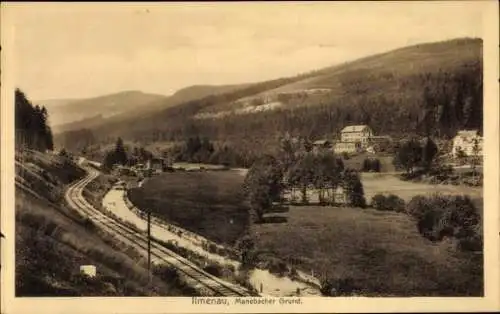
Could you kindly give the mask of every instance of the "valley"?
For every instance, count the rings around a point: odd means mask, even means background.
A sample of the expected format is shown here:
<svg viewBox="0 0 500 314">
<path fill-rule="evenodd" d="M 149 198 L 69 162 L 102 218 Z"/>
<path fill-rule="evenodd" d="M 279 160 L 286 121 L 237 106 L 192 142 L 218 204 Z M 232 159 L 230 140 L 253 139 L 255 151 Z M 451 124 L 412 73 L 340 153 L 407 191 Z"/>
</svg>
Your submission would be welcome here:
<svg viewBox="0 0 500 314">
<path fill-rule="evenodd" d="M 16 240 L 20 245 L 16 254 L 18 295 L 208 296 L 339 297 L 484 296 L 483 264 L 482 39 L 462 38 L 414 45 L 301 74 L 259 82 L 223 85 L 192 85 L 166 96 L 134 90 L 84 99 L 52 99 L 40 108 L 18 89 L 16 93 Z M 97 275 L 86 275 L 78 268 L 86 265 L 98 268 Z M 56 255 L 61 255 L 61 270 L 55 269 Z M 40 277 L 33 274 L 36 267 L 44 269 Z"/>
</svg>

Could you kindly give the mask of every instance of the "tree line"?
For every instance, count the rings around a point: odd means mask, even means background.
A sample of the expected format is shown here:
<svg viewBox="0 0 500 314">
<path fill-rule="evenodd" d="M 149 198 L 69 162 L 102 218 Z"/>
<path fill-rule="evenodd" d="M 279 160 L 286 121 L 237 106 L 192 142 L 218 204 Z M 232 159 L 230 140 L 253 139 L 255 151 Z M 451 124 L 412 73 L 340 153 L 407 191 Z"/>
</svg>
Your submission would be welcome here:
<svg viewBox="0 0 500 314">
<path fill-rule="evenodd" d="M 152 153 L 144 148 L 135 146 L 132 149 L 124 144 L 123 140 L 119 137 L 116 141 L 115 146 L 109 150 L 105 153 L 102 165 L 104 171 L 110 171 L 114 165 L 133 166 L 141 163 L 143 164 L 154 157 L 153 153 Z"/>
<path fill-rule="evenodd" d="M 15 89 L 15 143 L 16 149 L 26 148 L 40 151 L 53 150 L 53 135 L 48 121 L 49 115 L 47 110 L 44 106 L 34 105 L 20 89 Z"/>
<path fill-rule="evenodd" d="M 272 210 L 273 205 L 277 203 L 282 204 L 285 200 L 285 192 L 289 192 L 289 202 L 297 204 L 309 204 L 309 193 L 312 189 L 317 191 L 319 204 L 323 205 L 340 203 L 355 207 L 365 207 L 366 203 L 363 186 L 358 171 L 345 167 L 342 159 L 331 153 L 317 153 L 303 150 L 295 151 L 289 140 L 283 138 L 280 152 L 276 155 L 266 155 L 256 160 L 246 175 L 243 187 L 257 222 L 262 222 L 265 213 Z M 294 196 L 297 190 L 300 194 L 300 200 L 296 200 Z M 342 188 L 339 195 L 338 187 Z"/>
<path fill-rule="evenodd" d="M 421 87 L 420 91 L 411 91 L 412 98 L 402 102 L 403 95 L 379 95 L 372 97 L 367 95 L 348 93 L 346 98 L 326 98 L 318 103 L 309 103 L 305 100 L 301 106 L 289 106 L 285 108 L 243 115 L 234 114 L 221 119 L 197 119 L 179 114 L 175 122 L 170 116 L 162 120 L 162 125 L 154 130 L 130 131 L 127 135 L 130 139 L 151 142 L 166 140 L 182 141 L 202 135 L 217 141 L 226 143 L 237 150 L 246 150 L 255 153 L 273 153 L 266 148 L 278 144 L 278 138 L 286 133 L 296 136 L 303 136 L 312 140 L 338 134 L 344 126 L 354 124 L 369 124 L 376 134 L 390 135 L 397 139 L 408 136 L 430 136 L 446 139 L 453 137 L 458 130 L 475 128 L 482 132 L 482 87 L 479 73 L 482 68 L 476 64 L 472 71 L 453 75 L 446 72 L 428 73 L 406 79 L 411 81 L 407 84 Z"/>
<path fill-rule="evenodd" d="M 200 138 L 198 135 L 193 137 L 190 137 L 184 142 L 176 144 L 173 148 L 167 149 L 165 152 L 171 156 L 176 161 L 224 165 L 230 167 L 242 167 L 247 168 L 251 166 L 256 159 L 256 155 L 244 150 L 237 150 L 230 144 L 212 141 L 207 137 Z"/>
<path fill-rule="evenodd" d="M 274 149 L 279 143 L 279 138 L 288 133 L 295 137 L 305 137 L 312 140 L 337 135 L 344 126 L 354 124 L 369 124 L 376 134 L 390 135 L 397 140 L 405 137 L 424 136 L 442 139 L 451 139 L 459 129 L 477 129 L 482 133 L 483 108 L 482 63 L 479 43 L 475 40 L 463 40 L 452 43 L 432 44 L 419 49 L 424 53 L 446 52 L 445 57 L 430 57 L 409 69 L 403 64 L 387 64 L 375 69 L 355 69 L 324 77 L 320 83 L 326 86 L 336 86 L 337 90 L 328 94 L 314 96 L 302 94 L 281 96 L 284 106 L 275 110 L 246 114 L 231 114 L 223 118 L 197 119 L 193 117 L 198 113 L 232 107 L 236 100 L 257 95 L 262 92 L 320 73 L 329 74 L 330 69 L 291 78 L 280 79 L 261 83 L 228 93 L 209 96 L 168 108 L 149 116 L 103 125 L 93 131 L 100 134 L 102 142 L 111 142 L 117 136 L 146 145 L 158 141 L 184 142 L 197 137 L 206 137 L 217 143 L 213 149 L 223 156 L 229 155 L 235 164 L 250 164 L 260 156 L 274 153 Z M 189 153 L 181 158 L 206 160 L 207 151 L 191 157 Z M 446 57 L 456 50 L 465 52 L 459 59 Z M 409 56 L 401 53 L 404 58 Z M 67 143 L 73 145 L 73 140 Z"/>
</svg>

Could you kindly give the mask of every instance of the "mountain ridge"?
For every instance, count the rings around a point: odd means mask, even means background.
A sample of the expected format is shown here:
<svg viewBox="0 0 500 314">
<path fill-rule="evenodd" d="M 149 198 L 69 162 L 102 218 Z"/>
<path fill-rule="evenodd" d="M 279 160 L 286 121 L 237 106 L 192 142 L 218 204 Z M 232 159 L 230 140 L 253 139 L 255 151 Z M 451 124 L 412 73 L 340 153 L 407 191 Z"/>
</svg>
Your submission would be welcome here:
<svg viewBox="0 0 500 314">
<path fill-rule="evenodd" d="M 482 40 L 478 38 L 461 38 L 444 41 L 413 45 L 290 77 L 246 85 L 229 92 L 180 103 L 139 117 L 98 126 L 91 131 L 105 138 L 115 138 L 119 136 L 132 141 L 151 142 L 169 140 L 178 141 L 194 136 L 206 136 L 214 140 L 225 142 L 252 143 L 274 139 L 285 133 L 313 138 L 336 134 L 344 125 L 365 123 L 370 124 L 376 133 L 398 136 L 408 134 L 423 134 L 431 121 L 439 136 L 450 136 L 460 128 L 482 128 Z M 275 106 L 268 110 L 243 110 L 244 114 L 234 114 L 231 110 L 238 108 L 257 108 L 269 100 L 257 100 L 255 105 L 251 102 L 265 94 L 282 97 L 280 106 Z M 195 119 L 196 114 L 229 111 L 223 118 Z M 307 89 L 330 89 L 330 92 L 308 95 Z M 439 120 L 429 121 L 431 114 L 440 113 Z M 237 103 L 247 97 L 250 103 Z M 449 118 L 441 113 L 447 112 Z M 289 91 L 292 95 L 284 96 Z"/>
</svg>

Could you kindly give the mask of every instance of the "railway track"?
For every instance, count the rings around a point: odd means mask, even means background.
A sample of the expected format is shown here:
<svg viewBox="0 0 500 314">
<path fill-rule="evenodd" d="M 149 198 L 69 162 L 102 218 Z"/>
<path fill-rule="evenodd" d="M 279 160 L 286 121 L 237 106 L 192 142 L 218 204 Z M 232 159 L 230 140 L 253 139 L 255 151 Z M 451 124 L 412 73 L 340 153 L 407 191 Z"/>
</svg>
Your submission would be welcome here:
<svg viewBox="0 0 500 314">
<path fill-rule="evenodd" d="M 67 191 L 65 197 L 68 204 L 76 210 L 93 221 L 97 226 L 102 228 L 106 231 L 117 236 L 122 241 L 139 249 L 145 256 L 147 253 L 147 235 L 134 229 L 96 209 L 84 199 L 82 192 L 85 186 L 95 179 L 100 173 L 92 169 L 86 169 L 88 174 L 85 178 L 70 186 Z M 242 287 L 228 283 L 202 270 L 188 260 L 169 250 L 153 239 L 151 241 L 151 252 L 152 262 L 156 264 L 161 263 L 173 266 L 183 274 L 187 280 L 197 288 L 208 290 L 215 296 L 240 297 L 243 296 L 250 296 L 254 295 Z"/>
</svg>

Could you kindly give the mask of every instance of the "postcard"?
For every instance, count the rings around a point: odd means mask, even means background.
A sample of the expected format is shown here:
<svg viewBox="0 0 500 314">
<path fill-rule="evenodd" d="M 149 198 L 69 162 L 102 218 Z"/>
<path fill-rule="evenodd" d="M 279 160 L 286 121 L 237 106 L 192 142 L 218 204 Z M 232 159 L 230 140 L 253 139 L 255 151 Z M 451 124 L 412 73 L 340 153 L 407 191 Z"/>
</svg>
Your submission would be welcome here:
<svg viewBox="0 0 500 314">
<path fill-rule="evenodd" d="M 1 314 L 48 313 L 271 313 L 491 311 L 500 310 L 499 239 L 499 60 L 498 3 L 494 1 L 343 1 L 337 2 L 245 2 L 1 3 Z"/>
</svg>

